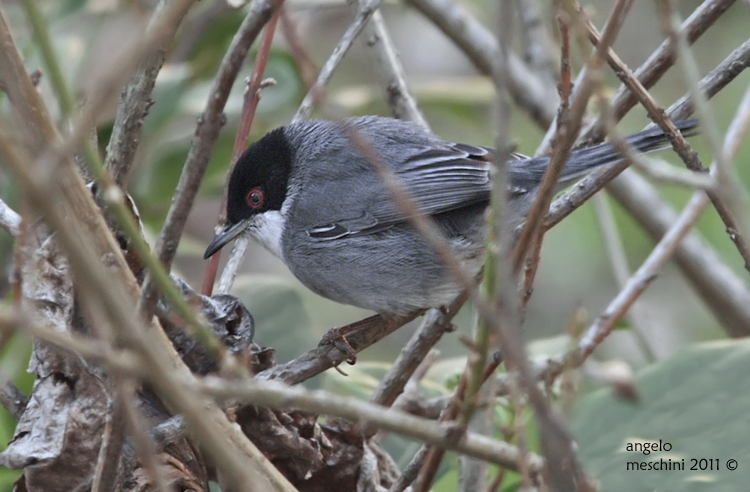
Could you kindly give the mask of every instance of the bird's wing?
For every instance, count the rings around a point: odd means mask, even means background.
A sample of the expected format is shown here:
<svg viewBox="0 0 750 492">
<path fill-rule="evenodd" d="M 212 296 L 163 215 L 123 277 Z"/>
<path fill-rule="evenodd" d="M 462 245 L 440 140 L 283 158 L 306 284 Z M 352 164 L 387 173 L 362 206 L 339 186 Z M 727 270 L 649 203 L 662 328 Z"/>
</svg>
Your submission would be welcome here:
<svg viewBox="0 0 750 492">
<path fill-rule="evenodd" d="M 415 151 L 410 156 L 391 156 L 392 169 L 404 189 L 423 215 L 434 215 L 489 201 L 491 190 L 489 170 L 490 149 L 461 144 L 445 144 L 439 147 L 431 146 Z M 384 230 L 407 219 L 387 188 L 380 182 L 380 177 L 373 173 L 371 178 L 375 181 L 369 188 L 378 191 L 362 197 L 357 197 L 359 204 L 352 209 L 365 210 L 361 215 L 341 218 L 333 222 L 317 225 L 307 229 L 308 236 L 322 240 L 336 239 L 346 236 L 369 234 Z M 514 155 L 516 159 L 524 156 Z"/>
</svg>

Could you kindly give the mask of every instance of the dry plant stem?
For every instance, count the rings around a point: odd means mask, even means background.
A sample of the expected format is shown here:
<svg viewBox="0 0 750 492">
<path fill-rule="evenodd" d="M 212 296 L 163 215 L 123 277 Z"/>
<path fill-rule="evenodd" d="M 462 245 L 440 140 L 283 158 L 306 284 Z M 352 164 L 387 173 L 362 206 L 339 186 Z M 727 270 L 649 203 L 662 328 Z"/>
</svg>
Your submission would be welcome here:
<svg viewBox="0 0 750 492">
<path fill-rule="evenodd" d="M 427 354 L 441 338 L 448 328 L 449 323 L 443 313 L 437 309 L 430 309 L 425 315 L 421 325 L 401 351 L 397 359 L 370 398 L 371 403 L 382 405 L 389 408 L 401 393 L 409 379 Z"/>
<path fill-rule="evenodd" d="M 112 385 L 108 390 L 109 402 L 102 439 L 91 485 L 91 492 L 102 492 L 114 490 L 123 446 L 125 442 L 125 426 L 123 420 L 123 402 L 114 395 Z"/>
<path fill-rule="evenodd" d="M 137 347 L 150 371 L 150 376 L 156 390 L 176 411 L 184 413 L 197 437 L 208 452 L 238 486 L 256 478 L 259 472 L 281 490 L 288 486 L 288 482 L 267 461 L 245 436 L 229 423 L 221 410 L 204 402 L 197 402 L 177 383 L 177 376 L 193 378 L 157 323 L 146 331 L 132 316 L 139 293 L 135 279 L 126 264 L 118 245 L 104 223 L 99 211 L 70 158 L 64 156 L 54 181 L 35 165 L 36 173 L 29 169 L 30 158 L 22 159 L 14 148 L 0 134 L 0 149 L 25 190 L 25 195 L 57 232 L 57 237 L 66 252 L 84 299 L 97 300 L 119 331 L 117 335 Z M 32 149 L 59 148 L 61 140 L 38 93 L 29 78 L 3 19 L 0 15 L 0 71 L 11 101 L 20 114 Z M 253 466 L 255 473 L 247 472 L 247 463 L 240 464 L 240 455 Z M 105 258 L 107 264 L 92 261 L 91 258 Z M 63 201 L 54 199 L 59 190 Z"/>
<path fill-rule="evenodd" d="M 249 238 L 243 235 L 234 241 L 229 257 L 220 277 L 216 290 L 216 294 L 227 294 L 230 290 L 243 259 L 249 243 Z"/>
<path fill-rule="evenodd" d="M 690 230 L 701 215 L 709 201 L 705 194 L 701 192 L 693 197 L 672 227 L 657 245 L 647 259 L 641 266 L 630 278 L 617 296 L 597 319 L 580 342 L 577 356 L 585 360 L 593 351 L 611 332 L 616 324 L 625 314 L 635 301 L 656 278 L 662 267 L 671 257 L 677 245 Z"/>
<path fill-rule="evenodd" d="M 157 447 L 149 434 L 142 414 L 136 404 L 137 398 L 135 381 L 123 378 L 116 387 L 117 397 L 123 407 L 124 421 L 129 431 L 129 436 L 138 457 L 148 474 L 152 486 L 161 492 L 171 492 L 175 488 L 170 486 L 162 465 L 159 461 Z M 114 489 L 101 489 L 105 491 Z"/>
<path fill-rule="evenodd" d="M 542 225 L 555 192 L 555 188 L 579 131 L 590 97 L 593 92 L 597 76 L 604 62 L 606 52 L 615 40 L 624 19 L 632 4 L 632 0 L 618 0 L 615 5 L 605 27 L 602 39 L 588 63 L 586 74 L 577 90 L 569 112 L 560 112 L 562 119 L 558 120 L 552 155 L 533 204 L 527 216 L 526 222 L 513 251 L 514 273 L 518 273 L 522 266 L 524 257 L 532 240 Z"/>
<path fill-rule="evenodd" d="M 491 435 L 493 429 L 492 410 L 479 405 L 480 401 L 494 394 L 495 371 L 486 372 L 489 354 L 498 351 L 503 329 L 520 323 L 518 317 L 516 287 L 509 268 L 510 262 L 511 241 L 503 232 L 508 230 L 509 216 L 508 198 L 509 180 L 507 168 L 501 164 L 510 160 L 509 134 L 511 110 L 508 94 L 511 81 L 509 61 L 509 47 L 512 39 L 514 10 L 512 2 L 500 2 L 496 11 L 498 58 L 492 77 L 496 99 L 496 104 L 494 117 L 496 126 L 495 145 L 497 152 L 490 176 L 492 188 L 488 221 L 489 232 L 485 252 L 485 278 L 481 287 L 487 299 L 492 301 L 498 313 L 492 318 L 481 314 L 476 325 L 474 346 L 469 354 L 463 375 L 467 377 L 461 393 L 462 411 L 457 421 L 461 432 L 471 431 Z M 468 492 L 484 488 L 489 478 L 489 467 L 485 463 L 462 456 L 459 461 L 459 471 L 458 492 Z M 437 469 L 444 456 L 444 450 L 432 449 L 424 464 L 414 487 L 415 492 L 426 492 L 434 481 Z"/>
<path fill-rule="evenodd" d="M 575 187 L 565 193 L 553 203 L 545 222 L 547 228 L 552 227 L 581 205 L 587 199 L 602 188 L 627 167 L 627 163 L 619 162 L 604 170 L 593 173 L 579 182 Z M 750 65 L 750 39 L 735 50 L 713 70 L 703 78 L 700 84 L 702 90 L 709 98 L 715 95 Z M 693 109 L 690 96 L 686 95 L 679 99 L 667 110 L 667 114 L 672 121 L 685 119 L 692 113 Z"/>
<path fill-rule="evenodd" d="M 403 492 L 416 478 L 419 471 L 420 470 L 430 448 L 426 445 L 422 445 L 414 455 L 402 472 L 401 476 L 397 480 L 390 488 L 388 492 Z"/>
<path fill-rule="evenodd" d="M 195 380 L 190 386 L 195 390 L 222 400 L 267 406 L 273 408 L 297 408 L 311 413 L 324 414 L 340 417 L 419 439 L 428 443 L 449 449 L 514 469 L 516 464 L 518 451 L 515 447 L 486 436 L 470 433 L 465 434 L 461 439 L 453 439 L 449 427 L 440 425 L 430 420 L 416 417 L 394 409 L 385 409 L 381 406 L 347 397 L 342 397 L 321 391 L 308 391 L 300 387 L 289 387 L 281 383 L 259 381 L 255 379 L 242 382 L 230 381 L 209 376 L 200 381 Z M 531 456 L 529 460 L 533 471 L 539 471 L 544 461 L 537 456 Z"/>
<path fill-rule="evenodd" d="M 116 184 L 122 188 L 126 189 L 130 172 L 139 143 L 144 120 L 153 101 L 150 97 L 154 87 L 156 78 L 164 62 L 167 50 L 182 19 L 175 19 L 175 23 L 171 25 L 171 32 L 165 34 L 143 59 L 131 77 L 126 87 L 122 90 L 109 143 L 107 147 L 107 154 L 104 165 Z M 164 10 L 166 2 L 162 0 L 157 5 L 153 18 L 157 19 Z M 187 9 L 182 12 L 183 16 L 187 14 Z"/>
<path fill-rule="evenodd" d="M 293 490 L 289 484 L 236 427 L 231 424 L 221 410 L 208 402 L 198 401 L 184 388 L 184 381 L 194 380 L 157 323 L 147 330 L 132 316 L 137 290 L 135 281 L 118 248 L 107 251 L 113 267 L 105 268 L 104 264 L 90 260 L 102 256 L 92 248 L 98 243 L 88 230 L 81 228 L 84 222 L 78 218 L 80 213 L 96 220 L 98 233 L 104 238 L 113 241 L 91 197 L 76 174 L 81 195 L 89 200 L 77 205 L 89 211 L 71 207 L 72 203 L 64 201 L 67 218 L 61 214 L 60 204 L 49 199 L 52 195 L 44 184 L 39 183 L 40 173 L 32 173 L 0 136 L 0 149 L 23 185 L 30 202 L 42 212 L 50 224 L 57 232 L 57 237 L 66 252 L 74 273 L 79 281 L 80 294 L 84 301 L 100 303 L 119 331 L 118 336 L 140 354 L 148 379 L 163 399 L 174 411 L 184 414 L 194 434 L 217 464 L 238 487 L 264 476 L 278 490 Z M 67 166 L 63 170 L 75 174 L 73 166 Z M 247 463 L 252 465 L 253 472 L 248 472 Z"/>
<path fill-rule="evenodd" d="M 456 2 L 449 0 L 408 0 L 409 5 L 417 9 L 461 48 L 478 69 L 484 74 L 490 76 L 498 72 L 499 47 L 495 36 Z M 510 53 L 507 61 L 510 80 L 508 89 L 515 102 L 525 111 L 543 128 L 547 128 L 554 117 L 558 101 L 553 86 L 534 74 L 525 64 Z"/>
<path fill-rule="evenodd" d="M 254 378 L 258 380 L 277 380 L 289 385 L 298 384 L 317 375 L 334 366 L 336 362 L 344 360 L 348 355 L 338 350 L 327 347 L 318 347 L 285 364 L 277 365 L 259 373 Z M 377 315 L 368 319 L 354 332 L 347 335 L 346 340 L 356 352 L 360 352 L 417 317 L 421 313 L 415 312 L 404 316 L 390 319 L 385 319 Z M 445 309 L 445 322 L 450 322 L 464 304 L 468 298 L 468 294 L 464 292 L 458 296 Z"/>
<path fill-rule="evenodd" d="M 593 197 L 593 204 L 599 231 L 608 256 L 612 272 L 619 289 L 623 289 L 630 276 L 630 272 L 623 242 L 618 230 L 612 210 L 603 194 L 598 194 Z M 648 342 L 647 333 L 651 333 L 651 326 L 642 305 L 635 304 L 631 309 L 628 318 L 634 327 L 633 333 L 634 338 L 644 357 L 649 362 L 656 362 L 656 355 Z"/>
<path fill-rule="evenodd" d="M 395 118 L 412 121 L 429 130 L 429 125 L 419 110 L 407 83 L 404 70 L 380 11 L 376 11 L 372 16 L 371 20 L 365 25 L 363 35 L 363 43 L 375 65 L 380 84 L 392 113 Z M 350 4 L 355 13 L 359 11 L 359 7 L 365 7 L 365 0 L 350 0 Z"/>
<path fill-rule="evenodd" d="M 561 11 L 557 17 L 560 35 L 561 45 L 560 70 L 560 81 L 558 89 L 561 101 L 558 110 L 558 117 L 556 121 L 566 121 L 569 117 L 569 105 L 572 91 L 570 53 L 570 18 L 566 13 Z M 529 301 L 533 291 L 533 286 L 540 258 L 541 248 L 543 240 L 544 228 L 540 227 L 534 237 L 525 255 L 522 296 L 520 304 L 521 313 L 525 313 Z M 519 264 L 516 272 L 521 272 Z"/>
<path fill-rule="evenodd" d="M 369 0 L 361 9 L 342 37 L 327 61 L 321 70 L 313 87 L 308 91 L 292 121 L 297 122 L 309 118 L 312 110 L 324 88 L 326 86 L 335 70 L 341 62 L 357 37 L 361 32 L 365 25 L 372 15 L 379 7 L 383 0 Z"/>
<path fill-rule="evenodd" d="M 727 228 L 727 232 L 745 261 L 745 268 L 750 272 L 750 252 L 746 240 L 750 233 L 747 198 L 744 193 L 737 185 L 739 178 L 731 169 L 731 163 L 723 158 L 718 126 L 707 99 L 699 89 L 699 69 L 683 33 L 679 32 L 679 14 L 666 2 L 659 2 L 663 11 L 664 23 L 670 36 L 678 47 L 679 60 L 688 83 L 692 99 L 709 144 L 715 156 L 716 163 L 714 176 L 718 184 L 718 190 L 708 193 L 711 200 Z M 685 161 L 691 170 L 705 170 L 700 163 Z"/>
<path fill-rule="evenodd" d="M 690 146 L 683 136 L 679 134 L 671 120 L 667 117 L 663 109 L 659 107 L 647 91 L 625 64 L 617 56 L 610 48 L 608 52 L 608 62 L 623 83 L 646 109 L 653 121 L 665 132 L 674 136 L 672 143 L 675 150 L 690 170 L 701 172 L 706 170 L 700 161 L 696 153 Z M 730 211 L 725 197 L 728 192 L 730 197 L 739 193 L 731 183 L 723 188 L 727 191 L 723 194 L 719 193 L 714 190 L 709 190 L 709 196 L 714 206 L 727 227 L 730 237 L 736 246 L 745 263 L 745 268 L 750 270 L 750 249 L 745 239 L 746 234 L 740 234 L 737 222 Z M 596 46 L 600 38 L 599 34 L 589 19 L 584 19 L 592 43 Z M 677 44 L 683 52 L 690 53 L 682 34 L 677 34 L 673 28 L 671 40 L 678 40 Z M 718 179 L 727 179 L 726 173 L 718 172 Z M 694 89 L 691 93 L 694 100 L 697 93 Z M 718 169 L 726 168 L 726 164 L 721 164 Z M 600 116 L 599 121 L 606 123 Z M 703 99 L 702 93 L 699 97 Z"/>
<path fill-rule="evenodd" d="M 686 37 L 688 43 L 693 44 L 736 0 L 705 0 L 681 25 L 680 30 Z M 633 74 L 635 79 L 646 89 L 652 87 L 671 66 L 675 60 L 675 48 L 672 39 L 666 39 Z M 613 109 L 612 119 L 619 121 L 638 101 L 636 94 L 626 85 L 622 85 L 612 98 L 610 103 Z M 588 142 L 598 142 L 604 140 L 605 120 L 600 117 L 593 121 L 582 134 L 582 140 Z M 619 70 L 615 69 L 615 73 L 619 75 Z"/>
<path fill-rule="evenodd" d="M 545 23 L 542 12 L 542 8 L 539 0 L 518 0 L 522 24 L 522 30 L 525 52 L 525 59 L 532 70 L 542 78 L 548 79 L 550 83 L 554 83 L 556 72 L 554 60 L 552 56 L 553 51 L 549 34 L 545 28 Z"/>
<path fill-rule="evenodd" d="M 22 218 L 1 199 L 0 200 L 0 226 L 13 236 L 15 237 L 19 235 Z"/>
<path fill-rule="evenodd" d="M 247 53 L 263 27 L 271 16 L 272 8 L 269 2 L 255 2 L 233 39 L 223 59 L 216 77 L 211 88 L 204 112 L 199 117 L 195 135 L 164 225 L 156 242 L 156 254 L 165 269 L 169 271 L 201 181 L 206 170 L 213 147 L 226 120 L 223 110 L 232 87 L 243 64 Z M 151 279 L 147 278 L 144 284 L 141 298 L 138 304 L 143 305 L 144 301 L 152 296 L 153 286 Z M 149 301 L 149 308 L 143 310 L 152 313 L 155 297 Z"/>
<path fill-rule="evenodd" d="M 244 93 L 242 111 L 233 149 L 232 156 L 227 176 L 231 176 L 234 167 L 247 146 L 250 131 L 254 115 L 261 96 L 261 91 L 264 86 L 262 79 L 269 55 L 274 34 L 282 6 L 282 0 L 276 0 L 273 14 L 261 40 L 257 57 L 251 75 Z M 225 293 L 230 288 L 245 252 L 242 242 L 232 249 L 233 256 L 222 274 L 220 282 Z M 211 295 L 220 256 L 220 251 L 209 260 L 209 264 L 203 284 L 202 293 L 207 296 Z M 226 200 L 228 183 L 227 179 L 220 207 L 218 224 L 225 222 L 226 208 Z M 220 226 L 217 225 L 216 232 L 220 232 Z"/>
</svg>

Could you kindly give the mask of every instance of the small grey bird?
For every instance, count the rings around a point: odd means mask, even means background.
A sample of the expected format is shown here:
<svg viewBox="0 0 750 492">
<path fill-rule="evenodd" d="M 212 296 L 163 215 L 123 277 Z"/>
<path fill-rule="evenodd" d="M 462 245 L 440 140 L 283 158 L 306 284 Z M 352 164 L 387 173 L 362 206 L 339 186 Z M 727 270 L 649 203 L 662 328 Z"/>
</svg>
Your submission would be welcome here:
<svg viewBox="0 0 750 492">
<path fill-rule="evenodd" d="M 244 231 L 281 259 L 304 285 L 325 298 L 393 316 L 419 309 L 443 306 L 461 291 L 436 254 L 402 214 L 377 172 L 349 137 L 354 131 L 395 174 L 423 213 L 432 217 L 468 274 L 477 275 L 483 265 L 486 234 L 484 212 L 490 200 L 491 186 L 489 172 L 492 149 L 446 142 L 413 123 L 383 117 L 367 116 L 338 121 L 306 121 L 275 129 L 248 147 L 237 163 L 229 182 L 226 227 L 206 249 L 206 259 Z M 506 163 L 510 184 L 508 195 L 512 225 L 519 225 L 528 213 L 550 157 L 530 158 L 516 153 Z M 621 160 L 621 155 L 611 144 L 604 144 L 573 150 L 563 170 L 558 188 L 566 187 L 598 167 Z M 629 136 L 626 141 L 643 153 L 664 148 L 669 139 L 656 128 Z M 681 131 L 690 131 L 698 125 L 695 119 L 675 123 Z"/>
</svg>

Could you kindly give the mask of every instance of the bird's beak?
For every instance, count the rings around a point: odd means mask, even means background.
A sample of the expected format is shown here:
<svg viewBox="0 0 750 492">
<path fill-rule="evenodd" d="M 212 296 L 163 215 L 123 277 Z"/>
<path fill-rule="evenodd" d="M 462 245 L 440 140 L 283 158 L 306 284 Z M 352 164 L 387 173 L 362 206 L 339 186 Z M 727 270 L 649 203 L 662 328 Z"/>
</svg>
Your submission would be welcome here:
<svg viewBox="0 0 750 492">
<path fill-rule="evenodd" d="M 227 225 L 224 229 L 211 243 L 208 247 L 204 255 L 204 259 L 207 259 L 213 255 L 236 237 L 246 229 L 248 225 L 246 219 L 234 224 Z"/>
</svg>

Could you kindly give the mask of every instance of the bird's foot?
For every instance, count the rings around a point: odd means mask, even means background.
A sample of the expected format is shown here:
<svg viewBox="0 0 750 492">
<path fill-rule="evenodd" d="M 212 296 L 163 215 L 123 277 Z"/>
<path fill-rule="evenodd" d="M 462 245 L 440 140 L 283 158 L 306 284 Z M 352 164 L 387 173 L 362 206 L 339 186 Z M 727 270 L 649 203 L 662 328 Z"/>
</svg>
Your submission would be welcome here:
<svg viewBox="0 0 750 492">
<path fill-rule="evenodd" d="M 350 343 L 347 336 L 358 330 L 360 327 L 369 325 L 374 319 L 380 316 L 376 316 L 365 319 L 342 327 L 332 328 L 323 336 L 318 345 L 320 347 L 328 347 L 342 352 L 346 357 L 344 360 L 351 365 L 355 364 L 357 359 L 357 351 Z M 336 362 L 334 367 L 341 373 L 344 374 L 338 367 L 339 362 Z"/>
</svg>

